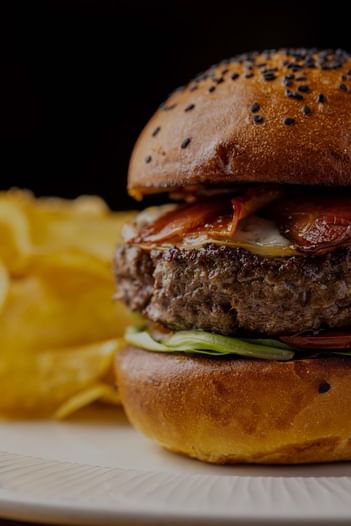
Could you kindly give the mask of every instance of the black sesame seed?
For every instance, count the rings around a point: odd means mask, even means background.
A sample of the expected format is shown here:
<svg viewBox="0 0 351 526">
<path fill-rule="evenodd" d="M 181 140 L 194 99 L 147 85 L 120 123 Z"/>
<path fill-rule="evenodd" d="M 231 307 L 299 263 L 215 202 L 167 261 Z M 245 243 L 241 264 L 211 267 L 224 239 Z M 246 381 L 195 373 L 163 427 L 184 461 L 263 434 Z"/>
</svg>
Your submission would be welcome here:
<svg viewBox="0 0 351 526">
<path fill-rule="evenodd" d="M 342 65 L 335 61 L 333 61 L 325 63 L 321 61 L 320 60 L 320 65 L 322 70 L 332 70 L 340 68 L 341 66 Z"/>
<path fill-rule="evenodd" d="M 262 70 L 262 74 L 265 74 L 274 73 L 278 71 L 278 68 L 274 67 L 275 68 L 266 68 Z"/>
<path fill-rule="evenodd" d="M 211 93 L 215 91 L 216 87 L 214 86 L 210 86 L 208 89 L 209 92 Z"/>
<path fill-rule="evenodd" d="M 272 54 L 276 52 L 276 50 L 272 49 L 268 49 L 270 50 L 265 50 L 261 53 L 262 55 L 266 60 L 271 58 Z"/>
<path fill-rule="evenodd" d="M 190 144 L 191 140 L 190 138 L 186 138 L 181 144 L 181 148 L 184 149 Z"/>
<path fill-rule="evenodd" d="M 305 49 L 297 49 L 287 48 L 278 50 L 280 55 L 285 54 L 285 57 L 281 61 L 283 71 L 289 74 L 295 73 L 296 78 L 280 79 L 286 86 L 301 92 L 297 87 L 293 88 L 290 82 L 295 80 L 303 84 L 308 84 L 308 68 L 317 68 L 328 70 L 340 69 L 339 78 L 339 83 L 337 81 L 334 89 L 338 89 L 340 83 L 345 83 L 348 87 L 348 81 L 351 80 L 351 67 L 345 69 L 346 64 L 348 64 L 350 59 L 350 55 L 342 50 L 318 50 L 317 48 Z M 270 60 L 277 51 L 271 50 L 266 50 L 260 53 L 256 52 L 245 53 L 222 61 L 218 65 L 210 67 L 207 71 L 201 73 L 193 80 L 187 91 L 191 91 L 193 86 L 202 82 L 206 79 L 212 79 L 212 83 L 215 87 L 217 79 L 223 77 L 226 79 L 225 74 L 230 75 L 236 81 L 240 74 L 230 69 L 235 65 L 241 64 L 245 70 L 239 76 L 250 78 L 257 75 L 256 70 L 262 73 L 262 79 L 273 80 L 272 75 L 280 77 L 281 68 L 276 73 L 276 67 L 271 67 Z M 351 93 L 351 83 L 347 90 Z M 327 98 L 322 102 L 328 102 Z M 209 93 L 215 90 L 212 88 Z M 319 94 L 316 92 L 315 97 Z"/>
<path fill-rule="evenodd" d="M 260 109 L 260 105 L 256 102 L 252 104 L 250 109 L 252 113 L 257 113 Z"/>
<path fill-rule="evenodd" d="M 303 108 L 303 110 L 302 110 L 305 115 L 308 115 L 312 113 L 312 112 L 311 108 L 307 105 L 306 104 Z"/>
<path fill-rule="evenodd" d="M 161 128 L 162 127 L 158 126 L 153 130 L 152 135 L 154 137 L 160 132 Z"/>
<path fill-rule="evenodd" d="M 174 104 L 169 105 L 165 105 L 163 108 L 164 111 L 169 111 L 173 109 L 178 105 L 174 103 Z"/>
<path fill-rule="evenodd" d="M 259 115 L 254 115 L 253 120 L 254 123 L 256 124 L 260 124 L 264 122 L 264 120 L 263 116 Z"/>
<path fill-rule="evenodd" d="M 286 96 L 290 98 L 292 98 L 298 100 L 302 100 L 305 98 L 302 95 L 295 91 L 289 90 L 291 89 L 287 89 L 285 92 Z"/>
<path fill-rule="evenodd" d="M 251 72 L 249 72 L 245 74 L 245 78 L 246 78 L 248 79 L 253 77 L 255 75 Z"/>
<path fill-rule="evenodd" d="M 322 94 L 319 94 L 316 100 L 319 103 L 324 103 L 326 101 L 326 97 Z"/>
<path fill-rule="evenodd" d="M 348 86 L 346 84 L 342 83 L 340 84 L 339 85 L 339 89 L 342 91 L 347 92 L 348 90 Z"/>
<path fill-rule="evenodd" d="M 315 62 L 313 58 L 310 58 L 305 60 L 304 66 L 311 69 L 315 68 L 316 66 Z"/>
<path fill-rule="evenodd" d="M 331 387 L 329 383 L 325 382 L 322 382 L 319 386 L 318 390 L 320 394 L 323 394 L 329 391 Z"/>
<path fill-rule="evenodd" d="M 290 49 L 289 52 L 290 55 L 295 58 L 296 61 L 303 60 L 305 57 L 306 53 L 304 49 Z"/>
<path fill-rule="evenodd" d="M 288 80 L 284 79 L 283 82 L 283 84 L 287 87 L 291 87 L 293 86 L 293 82 L 292 80 Z"/>
<path fill-rule="evenodd" d="M 218 78 L 213 80 L 218 84 L 220 84 L 224 82 L 224 78 L 222 77 Z"/>
<path fill-rule="evenodd" d="M 185 109 L 184 111 L 187 112 L 193 110 L 195 108 L 195 104 L 189 104 Z"/>
<path fill-rule="evenodd" d="M 295 124 L 295 119 L 290 117 L 286 117 L 285 119 L 284 117 L 283 123 L 286 125 L 291 125 Z"/>
<path fill-rule="evenodd" d="M 294 74 L 289 74 L 284 76 L 284 80 L 291 81 L 289 80 L 294 80 L 295 76 Z"/>
<path fill-rule="evenodd" d="M 289 63 L 287 67 L 293 71 L 299 71 L 304 68 L 299 64 L 295 63 Z"/>
<path fill-rule="evenodd" d="M 305 93 L 309 93 L 310 91 L 310 87 L 307 85 L 301 85 L 298 87 L 298 91 Z"/>
<path fill-rule="evenodd" d="M 149 155 L 145 158 L 145 162 L 148 163 L 150 163 L 152 159 L 153 158 Z"/>
<path fill-rule="evenodd" d="M 277 78 L 275 74 L 273 73 L 275 72 L 271 72 L 269 71 L 263 74 L 263 76 L 264 80 L 267 81 L 272 81 L 276 79 Z"/>
</svg>

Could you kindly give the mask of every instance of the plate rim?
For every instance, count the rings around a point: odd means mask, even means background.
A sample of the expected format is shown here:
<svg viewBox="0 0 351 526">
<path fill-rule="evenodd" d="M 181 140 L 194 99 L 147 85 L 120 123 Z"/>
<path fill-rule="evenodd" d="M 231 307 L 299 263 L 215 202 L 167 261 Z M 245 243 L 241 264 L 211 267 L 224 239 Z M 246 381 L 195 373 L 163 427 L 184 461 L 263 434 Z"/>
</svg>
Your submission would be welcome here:
<svg viewBox="0 0 351 526">
<path fill-rule="evenodd" d="M 200 492 L 202 487 L 215 493 L 231 486 L 239 485 L 238 490 L 245 493 L 245 485 L 249 488 L 255 478 L 256 484 L 264 479 L 272 492 L 276 494 L 278 486 L 283 484 L 285 493 L 298 480 L 299 484 L 308 488 L 308 482 L 314 481 L 318 486 L 323 486 L 323 481 L 346 482 L 351 488 L 351 477 L 346 476 L 336 477 L 312 477 L 224 476 L 201 474 L 187 474 L 130 469 L 115 467 L 110 468 L 66 461 L 45 459 L 40 457 L 0 451 L 0 516 L 11 519 L 44 521 L 58 524 L 101 524 L 102 518 L 105 524 L 115 523 L 117 519 L 127 524 L 144 523 L 160 523 L 166 519 L 176 524 L 186 521 L 218 524 L 225 523 L 250 525 L 287 523 L 292 524 L 329 524 L 332 519 L 334 524 L 345 524 L 351 521 L 351 499 L 348 507 L 344 508 L 331 506 L 332 514 L 315 508 L 306 513 L 307 508 L 299 508 L 295 513 L 291 513 L 291 507 L 287 506 L 286 513 L 261 512 L 257 509 L 252 509 L 250 514 L 247 507 L 245 513 L 228 508 L 219 513 L 214 505 L 212 512 L 205 508 L 201 509 L 201 499 L 199 495 L 199 508 L 186 506 L 165 509 L 165 503 L 159 502 L 158 506 L 151 502 L 149 507 L 142 503 L 139 507 L 135 507 L 137 497 L 128 500 L 124 494 L 119 499 L 107 497 L 92 504 L 86 500 L 93 498 L 88 494 L 82 495 L 76 492 L 75 502 L 66 497 L 54 497 L 49 495 L 27 494 L 28 474 L 30 485 L 39 484 L 39 492 L 46 480 L 40 480 L 37 475 L 46 470 L 63 474 L 83 468 L 91 473 L 90 479 L 101 480 L 110 492 L 113 487 L 113 482 L 124 483 L 133 488 L 133 477 L 150 481 L 155 485 L 155 491 L 162 485 L 173 485 L 177 488 L 180 484 L 196 485 Z M 34 465 L 38 468 L 34 475 L 31 469 Z M 11 471 L 11 465 L 15 461 L 15 469 Z M 250 491 L 257 491 L 251 487 Z"/>
</svg>

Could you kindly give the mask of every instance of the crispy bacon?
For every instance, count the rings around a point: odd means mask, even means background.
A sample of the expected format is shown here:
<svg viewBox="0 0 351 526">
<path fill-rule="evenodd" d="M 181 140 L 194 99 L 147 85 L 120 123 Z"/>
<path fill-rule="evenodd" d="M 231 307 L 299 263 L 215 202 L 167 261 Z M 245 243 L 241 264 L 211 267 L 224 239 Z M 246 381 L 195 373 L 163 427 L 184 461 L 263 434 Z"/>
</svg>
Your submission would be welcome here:
<svg viewBox="0 0 351 526">
<path fill-rule="evenodd" d="M 336 350 L 349 349 L 351 348 L 351 332 L 330 331 L 324 332 L 318 335 L 302 336 L 288 336 L 280 337 L 280 340 L 285 343 L 294 347 L 302 349 Z"/>
<path fill-rule="evenodd" d="M 285 235 L 294 242 L 298 249 L 304 252 L 318 254 L 326 252 L 338 246 L 351 242 L 351 199 L 347 196 L 323 195 L 307 198 L 300 198 L 298 194 L 293 198 L 284 199 L 280 201 L 273 207 L 269 208 L 267 213 L 269 217 L 274 218 Z"/>
<path fill-rule="evenodd" d="M 190 232 L 196 231 L 201 226 L 209 225 L 219 217 L 230 213 L 230 202 L 227 198 L 222 200 L 210 200 L 182 206 L 163 215 L 152 224 L 142 229 L 142 230 L 134 241 L 139 242 L 155 243 L 167 241 L 174 238 L 181 237 Z"/>
<path fill-rule="evenodd" d="M 242 194 L 234 197 L 223 195 L 183 205 L 162 216 L 152 224 L 143 228 L 131 242 L 149 244 L 155 244 L 180 240 L 184 237 L 195 234 L 203 235 L 216 240 L 227 240 L 234 239 L 240 221 L 264 208 L 263 214 L 276 222 L 282 232 L 295 246 L 300 252 L 314 254 L 322 254 L 342 245 L 351 244 L 351 198 L 328 192 L 320 195 L 303 194 L 298 190 L 288 197 L 283 197 L 285 192 L 284 187 L 277 185 L 261 185 L 243 188 Z"/>
<path fill-rule="evenodd" d="M 163 215 L 152 224 L 145 227 L 139 233 L 131 242 L 142 243 L 159 243 L 181 238 L 189 234 L 205 234 L 214 239 L 227 239 L 235 236 L 239 222 L 282 195 L 282 190 L 277 187 L 269 186 L 247 188 L 243 195 L 230 199 L 230 196 L 222 196 L 181 206 Z"/>
<path fill-rule="evenodd" d="M 282 187 L 274 186 L 261 186 L 259 187 L 249 188 L 243 195 L 232 199 L 233 213 L 232 224 L 230 233 L 232 238 L 234 236 L 238 226 L 239 221 L 253 214 L 257 211 L 263 208 L 283 195 Z"/>
</svg>

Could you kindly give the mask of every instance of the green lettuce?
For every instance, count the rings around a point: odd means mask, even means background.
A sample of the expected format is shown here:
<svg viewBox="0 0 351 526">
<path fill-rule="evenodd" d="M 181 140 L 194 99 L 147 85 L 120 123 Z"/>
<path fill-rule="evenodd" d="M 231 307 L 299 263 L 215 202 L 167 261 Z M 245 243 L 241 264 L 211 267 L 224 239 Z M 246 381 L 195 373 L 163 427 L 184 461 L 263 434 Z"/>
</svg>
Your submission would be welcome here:
<svg viewBox="0 0 351 526">
<path fill-rule="evenodd" d="M 244 357 L 253 358 L 284 361 L 291 360 L 295 354 L 294 350 L 287 345 L 277 340 L 267 339 L 242 339 L 224 336 L 199 330 L 179 331 L 158 339 L 154 338 L 144 327 L 137 327 L 133 326 L 128 328 L 125 335 L 126 342 L 130 344 L 149 351 L 170 353 L 177 352 L 215 356 L 222 356 L 235 355 Z"/>
</svg>

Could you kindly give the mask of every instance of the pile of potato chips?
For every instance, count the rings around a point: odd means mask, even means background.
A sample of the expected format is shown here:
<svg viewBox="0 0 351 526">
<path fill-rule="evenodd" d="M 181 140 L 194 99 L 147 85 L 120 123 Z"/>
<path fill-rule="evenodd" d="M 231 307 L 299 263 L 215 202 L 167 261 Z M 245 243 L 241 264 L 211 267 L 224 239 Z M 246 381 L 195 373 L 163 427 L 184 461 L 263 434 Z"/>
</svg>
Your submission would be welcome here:
<svg viewBox="0 0 351 526">
<path fill-rule="evenodd" d="M 96 400 L 118 403 L 118 394 L 114 389 L 111 370 L 113 357 L 120 344 L 120 339 L 132 316 L 121 303 L 112 301 L 115 287 L 111 268 L 114 249 L 123 223 L 132 217 L 132 213 L 112 213 L 101 198 L 84 196 L 72 201 L 53 198 L 35 199 L 30 192 L 13 190 L 0 194 L 0 416 L 49 416 L 63 417 Z"/>
</svg>

